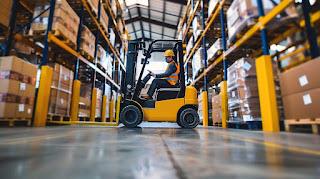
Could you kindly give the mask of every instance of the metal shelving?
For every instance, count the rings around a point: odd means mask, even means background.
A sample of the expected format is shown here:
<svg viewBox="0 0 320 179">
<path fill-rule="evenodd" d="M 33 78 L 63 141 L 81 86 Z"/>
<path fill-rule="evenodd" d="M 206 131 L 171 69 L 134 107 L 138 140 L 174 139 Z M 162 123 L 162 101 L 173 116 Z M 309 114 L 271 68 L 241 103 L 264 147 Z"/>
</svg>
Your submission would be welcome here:
<svg viewBox="0 0 320 179">
<path fill-rule="evenodd" d="M 211 64 L 204 68 L 202 71 L 191 84 L 199 88 L 205 87 L 206 83 L 212 82 L 216 84 L 223 80 L 222 88 L 223 104 L 223 127 L 226 127 L 226 122 L 228 114 L 227 107 L 227 98 L 226 89 L 227 85 L 226 81 L 228 77 L 226 73 L 228 66 L 241 57 L 251 54 L 252 56 L 257 57 L 257 61 L 260 65 L 257 69 L 261 68 L 258 77 L 264 76 L 267 81 L 264 80 L 259 86 L 259 88 L 266 87 L 271 83 L 270 78 L 272 74 L 261 69 L 266 67 L 262 66 L 262 61 L 268 63 L 272 61 L 268 51 L 269 49 L 268 43 L 276 44 L 282 41 L 287 37 L 301 30 L 305 27 L 305 21 L 301 19 L 300 23 L 293 23 L 297 22 L 298 18 L 291 19 L 284 18 L 279 21 L 274 20 L 278 15 L 294 2 L 293 0 L 283 0 L 269 12 L 265 15 L 263 11 L 263 5 L 261 0 L 257 0 L 260 18 L 258 19 L 256 23 L 243 33 L 242 36 L 227 48 L 227 43 L 225 27 L 225 19 L 224 14 L 230 5 L 232 1 L 228 0 L 220 0 L 216 6 L 216 7 L 208 17 L 205 23 L 205 27 L 200 35 L 195 41 L 193 47 L 185 57 L 185 69 L 191 61 L 195 53 L 201 45 L 206 45 L 202 41 L 208 36 L 212 38 L 211 34 L 219 34 L 223 42 L 223 53 L 210 60 Z M 264 104 L 260 101 L 262 108 L 269 110 L 268 112 L 275 116 L 267 116 L 272 119 L 270 123 L 264 124 L 269 128 L 264 130 L 276 131 L 279 130 L 272 125 L 277 121 L 271 104 Z M 193 19 L 192 14 L 190 17 L 190 22 L 186 14 L 182 19 L 179 25 L 179 29 L 182 29 L 183 25 L 188 25 L 186 31 L 189 31 L 190 23 Z M 319 19 L 319 11 L 314 11 L 311 16 L 311 24 L 315 24 Z M 268 88 L 267 94 L 260 96 L 262 99 L 272 100 L 272 91 L 275 89 Z M 264 110 L 261 115 L 266 118 L 266 110 Z M 184 42 L 186 40 L 185 35 L 189 32 L 184 32 L 183 38 Z M 198 7 L 190 10 L 194 14 Z M 218 20 L 218 16 L 220 13 L 220 23 Z M 215 28 L 217 24 L 221 27 L 219 28 Z M 188 5 L 194 3 L 189 1 Z M 207 76 L 210 80 L 206 81 Z M 196 3 L 199 4 L 201 0 Z M 308 31 L 310 28 L 306 27 Z"/>
</svg>

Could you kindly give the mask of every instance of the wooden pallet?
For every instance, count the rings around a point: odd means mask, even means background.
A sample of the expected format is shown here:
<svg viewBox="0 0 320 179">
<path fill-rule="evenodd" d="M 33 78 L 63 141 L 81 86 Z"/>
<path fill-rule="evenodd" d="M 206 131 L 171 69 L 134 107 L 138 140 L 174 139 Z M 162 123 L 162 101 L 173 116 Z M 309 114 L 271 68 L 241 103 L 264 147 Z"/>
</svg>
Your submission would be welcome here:
<svg viewBox="0 0 320 179">
<path fill-rule="evenodd" d="M 66 121 L 70 121 L 70 117 L 68 116 L 64 116 L 52 114 L 49 114 L 48 117 L 48 121 L 60 121 L 61 122 Z"/>
<path fill-rule="evenodd" d="M 74 49 L 76 49 L 76 44 L 73 42 L 71 40 L 58 30 L 52 30 L 51 34 L 52 34 L 64 43 L 70 47 Z M 32 33 L 31 33 L 33 37 L 37 37 L 39 38 L 45 36 L 46 32 L 46 30 L 33 30 Z"/>
<path fill-rule="evenodd" d="M 20 118 L 22 119 L 0 119 L 0 126 L 12 127 L 17 126 L 19 125 L 17 124 L 25 124 L 22 126 L 31 126 L 32 120 L 30 119 Z"/>
<path fill-rule="evenodd" d="M 319 134 L 320 118 L 316 118 L 318 119 L 288 119 L 284 121 L 285 125 L 285 130 L 288 132 L 292 132 L 294 128 L 294 126 L 311 126 L 313 135 L 314 134 Z"/>
<path fill-rule="evenodd" d="M 218 127 L 222 127 L 222 122 L 216 122 L 212 125 Z"/>
</svg>

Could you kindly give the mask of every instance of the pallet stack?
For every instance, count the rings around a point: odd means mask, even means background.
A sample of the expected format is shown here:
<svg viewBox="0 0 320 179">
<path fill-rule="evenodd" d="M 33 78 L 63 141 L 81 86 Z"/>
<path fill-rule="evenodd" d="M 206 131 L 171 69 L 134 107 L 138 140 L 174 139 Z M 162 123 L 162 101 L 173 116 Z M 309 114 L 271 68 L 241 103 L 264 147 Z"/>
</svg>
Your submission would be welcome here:
<svg viewBox="0 0 320 179">
<path fill-rule="evenodd" d="M 255 59 L 249 58 L 242 58 L 237 61 L 232 65 L 228 69 L 228 77 L 229 77 L 227 82 L 228 86 L 228 93 L 229 119 L 230 122 L 240 122 L 257 121 L 261 121 L 259 97 L 255 65 Z"/>
<path fill-rule="evenodd" d="M 57 36 L 63 39 L 61 40 L 70 41 L 74 47 L 77 43 L 77 38 L 79 23 L 80 19 L 70 6 L 66 0 L 59 0 L 61 1 L 56 1 L 56 3 L 53 22 L 52 26 L 52 30 L 56 36 Z M 30 35 L 42 35 L 46 32 L 48 23 L 49 11 L 47 11 L 47 12 L 43 14 L 32 23 L 30 31 Z M 35 17 L 39 16 L 43 11 L 49 7 L 49 5 L 40 5 L 42 6 L 38 6 L 35 8 L 34 17 Z"/>
<path fill-rule="evenodd" d="M 53 63 L 52 66 L 54 70 L 53 71 L 53 78 L 51 87 L 51 91 L 49 105 L 49 110 L 48 112 L 50 116 L 54 116 L 69 117 L 70 113 L 70 107 L 72 90 L 73 76 L 73 72 L 67 68 L 57 63 Z"/>
<path fill-rule="evenodd" d="M 81 42 L 80 47 L 82 55 L 83 55 L 89 59 L 93 60 L 94 59 L 95 47 L 95 39 L 96 41 L 94 34 L 87 28 L 89 27 L 84 26 L 81 35 Z"/>
<path fill-rule="evenodd" d="M 11 121 L 20 120 L 26 120 L 31 121 L 33 110 L 34 103 L 35 99 L 35 87 L 37 72 L 37 66 L 29 63 L 17 57 L 13 56 L 7 57 L 0 57 L 0 112 L 0 120 L 7 120 Z"/>
<path fill-rule="evenodd" d="M 214 94 L 212 98 L 212 117 L 213 125 L 216 126 L 220 126 L 222 121 L 222 116 L 221 99 L 221 95 L 219 94 Z"/>
<path fill-rule="evenodd" d="M 79 117 L 82 118 L 86 118 L 84 119 L 90 118 L 90 114 L 91 100 L 92 88 L 92 84 L 88 83 L 81 83 L 80 92 L 79 110 Z"/>
<path fill-rule="evenodd" d="M 290 125 L 299 125 L 310 124 L 315 126 L 320 125 L 320 109 L 319 111 L 320 103 L 320 80 L 319 75 L 320 61 L 320 57 L 288 70 L 280 75 L 280 79 L 281 89 L 286 120 L 285 121 L 288 130 L 290 130 Z"/>
<path fill-rule="evenodd" d="M 204 58 L 203 48 L 202 47 L 198 49 L 194 55 L 192 62 L 192 67 L 193 73 L 192 71 L 193 77 L 193 79 L 197 78 L 198 74 L 200 73 L 204 66 L 203 60 Z"/>
</svg>

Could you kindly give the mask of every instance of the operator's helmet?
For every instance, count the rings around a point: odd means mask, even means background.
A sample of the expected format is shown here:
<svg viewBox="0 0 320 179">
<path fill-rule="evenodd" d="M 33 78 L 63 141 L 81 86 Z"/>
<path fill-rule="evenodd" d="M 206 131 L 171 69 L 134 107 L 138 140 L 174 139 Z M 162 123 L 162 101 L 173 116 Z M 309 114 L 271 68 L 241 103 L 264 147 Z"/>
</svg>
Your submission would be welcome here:
<svg viewBox="0 0 320 179">
<path fill-rule="evenodd" d="M 169 50 L 171 49 L 167 50 L 164 52 L 164 56 L 167 57 L 174 57 L 175 55 L 173 51 L 174 50 Z"/>
</svg>

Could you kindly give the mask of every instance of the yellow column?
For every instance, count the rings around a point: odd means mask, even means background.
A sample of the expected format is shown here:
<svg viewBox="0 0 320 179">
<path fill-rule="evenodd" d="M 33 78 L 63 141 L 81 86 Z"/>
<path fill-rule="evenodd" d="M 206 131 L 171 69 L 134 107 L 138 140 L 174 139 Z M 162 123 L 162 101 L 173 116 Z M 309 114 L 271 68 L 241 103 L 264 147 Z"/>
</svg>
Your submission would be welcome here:
<svg viewBox="0 0 320 179">
<path fill-rule="evenodd" d="M 78 121 L 79 104 L 80 100 L 80 90 L 81 82 L 78 80 L 74 80 L 73 85 L 72 94 L 71 107 L 70 111 L 71 121 Z"/>
<path fill-rule="evenodd" d="M 90 116 L 90 120 L 91 122 L 95 122 L 96 111 L 97 95 L 97 88 L 93 88 L 92 91 L 91 106 Z"/>
<path fill-rule="evenodd" d="M 53 74 L 53 70 L 51 67 L 47 66 L 42 66 L 41 69 L 41 74 L 38 92 L 36 103 L 36 107 L 34 117 L 34 126 L 37 127 L 45 127 L 46 125 L 47 115 L 48 113 L 49 101 L 51 89 L 52 79 Z"/>
<path fill-rule="evenodd" d="M 227 81 L 223 81 L 221 84 L 221 96 L 222 100 L 221 101 L 222 117 L 222 126 L 223 128 L 227 128 L 227 123 L 229 114 L 228 113 L 228 102 L 227 85 Z"/>
<path fill-rule="evenodd" d="M 208 127 L 208 93 L 207 91 L 203 91 L 201 95 L 202 95 L 202 103 L 203 119 L 203 125 L 204 127 Z"/>
<path fill-rule="evenodd" d="M 102 111 L 101 118 L 102 122 L 106 122 L 106 118 L 107 104 L 107 96 L 103 96 L 102 103 Z"/>
<path fill-rule="evenodd" d="M 258 83 L 259 94 L 260 102 L 260 107 L 261 115 L 262 119 L 263 131 L 277 132 L 280 130 L 279 127 L 279 119 L 277 105 L 275 89 L 273 70 L 272 65 L 272 61 L 270 56 L 260 56 L 256 61 L 256 67 Z"/>
<path fill-rule="evenodd" d="M 119 94 L 117 99 L 116 114 L 116 123 L 119 124 L 120 115 L 120 111 L 122 96 L 120 95 Z"/>
<path fill-rule="evenodd" d="M 110 120 L 110 122 L 113 122 L 114 120 L 114 107 L 115 103 L 114 105 L 114 99 L 113 101 L 114 97 L 113 95 L 111 98 L 109 109 L 109 112 L 110 116 L 109 114 Z"/>
</svg>

